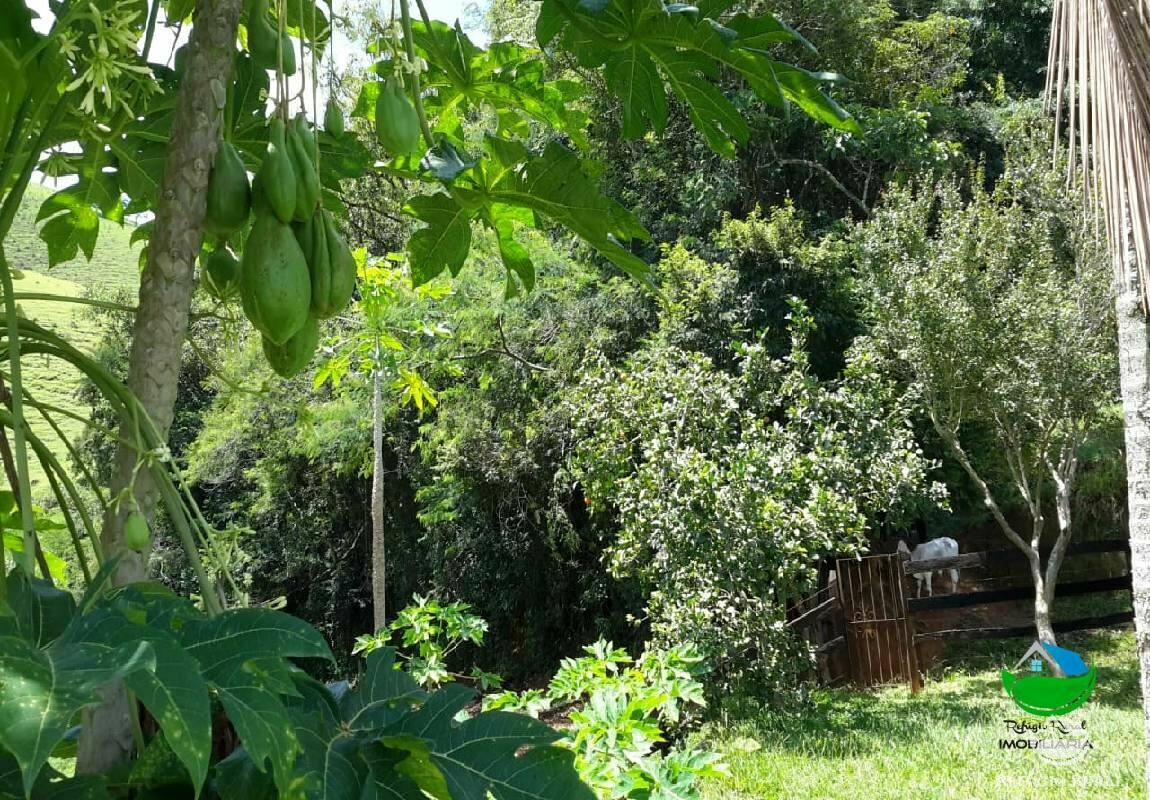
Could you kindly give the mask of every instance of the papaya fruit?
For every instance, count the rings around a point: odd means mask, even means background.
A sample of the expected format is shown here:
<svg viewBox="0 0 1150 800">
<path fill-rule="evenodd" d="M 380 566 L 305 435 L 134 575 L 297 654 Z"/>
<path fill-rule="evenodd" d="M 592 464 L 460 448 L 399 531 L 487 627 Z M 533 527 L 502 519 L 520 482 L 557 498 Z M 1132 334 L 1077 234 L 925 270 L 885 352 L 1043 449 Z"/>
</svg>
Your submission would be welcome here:
<svg viewBox="0 0 1150 800">
<path fill-rule="evenodd" d="M 230 142 L 222 141 L 216 154 L 207 189 L 207 205 L 203 228 L 223 240 L 227 240 L 245 225 L 251 209 L 251 190 L 245 166 L 237 150 Z"/>
<path fill-rule="evenodd" d="M 269 124 L 268 148 L 265 157 L 256 174 L 263 196 L 274 215 L 280 222 L 287 223 L 291 221 L 294 214 L 297 201 L 296 178 L 295 170 L 287 146 L 284 121 L 278 117 L 274 117 Z"/>
<path fill-rule="evenodd" d="M 123 543 L 132 550 L 138 552 L 142 552 L 148 548 L 151 542 L 150 530 L 146 518 L 137 508 L 131 511 L 125 520 L 123 530 Z"/>
<path fill-rule="evenodd" d="M 291 123 L 301 141 L 305 146 L 306 151 L 314 164 L 318 156 L 317 141 L 312 127 L 305 114 L 301 111 L 296 114 Z"/>
<path fill-rule="evenodd" d="M 276 344 L 264 336 L 261 341 L 265 358 L 274 371 L 283 378 L 292 378 L 308 366 L 317 348 L 318 342 L 318 324 L 315 318 L 309 316 L 301 328 L 283 344 Z"/>
<path fill-rule="evenodd" d="M 314 161 L 314 146 L 309 146 L 309 142 L 315 143 L 310 134 L 306 118 L 301 114 L 295 118 L 289 126 L 286 135 L 287 148 L 291 159 L 296 179 L 295 185 L 296 197 L 293 219 L 299 223 L 313 216 L 319 202 L 321 189 Z"/>
<path fill-rule="evenodd" d="M 239 275 L 240 265 L 233 253 L 224 245 L 212 251 L 206 258 L 201 257 L 201 284 L 210 296 L 217 300 L 224 301 L 234 297 L 239 288 Z"/>
<path fill-rule="evenodd" d="M 351 300 L 356 286 L 356 263 L 348 245 L 331 214 L 324 210 L 322 214 L 327 242 L 327 254 L 330 266 L 330 278 L 325 306 L 321 317 L 333 316 L 343 310 Z"/>
<path fill-rule="evenodd" d="M 345 131 L 345 123 L 342 111 L 334 97 L 329 97 L 326 105 L 324 119 L 324 127 L 325 131 L 334 137 L 340 137 L 344 135 Z"/>
<path fill-rule="evenodd" d="M 267 0 L 257 0 L 248 7 L 247 31 L 248 49 L 255 65 L 263 69 L 276 69 L 278 61 L 278 55 L 277 51 L 279 40 L 278 30 L 274 27 L 268 13 L 268 5 Z"/>
<path fill-rule="evenodd" d="M 401 86 L 395 79 L 391 78 L 381 88 L 376 100 L 375 115 L 376 132 L 379 142 L 391 154 L 397 156 L 410 154 L 416 150 L 420 141 L 420 124 L 415 108 Z"/>
<path fill-rule="evenodd" d="M 306 322 L 311 299 L 310 279 L 306 260 L 289 225 L 282 222 L 273 215 L 258 217 L 246 242 L 240 269 L 239 288 L 244 312 L 255 328 L 274 344 L 281 345 L 290 339 Z"/>
<path fill-rule="evenodd" d="M 285 76 L 290 76 L 295 74 L 296 70 L 296 56 L 293 42 L 290 36 L 285 32 L 280 37 L 282 53 L 277 53 L 277 55 L 282 55 L 282 71 Z"/>
<path fill-rule="evenodd" d="M 296 238 L 307 260 L 311 287 L 311 309 L 313 316 L 322 317 L 327 307 L 327 298 L 330 292 L 330 263 L 328 255 L 327 240 L 323 223 L 323 210 L 319 209 L 306 221 L 293 225 Z"/>
</svg>

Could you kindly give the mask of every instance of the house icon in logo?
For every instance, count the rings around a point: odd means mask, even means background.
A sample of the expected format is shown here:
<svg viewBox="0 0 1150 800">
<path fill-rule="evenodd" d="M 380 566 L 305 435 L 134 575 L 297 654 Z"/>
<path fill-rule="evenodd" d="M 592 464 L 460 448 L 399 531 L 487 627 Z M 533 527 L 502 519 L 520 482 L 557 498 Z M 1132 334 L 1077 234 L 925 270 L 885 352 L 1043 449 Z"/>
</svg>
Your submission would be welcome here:
<svg viewBox="0 0 1150 800">
<path fill-rule="evenodd" d="M 1079 654 L 1068 649 L 1036 640 L 1013 668 L 1016 672 L 1024 663 L 1029 661 L 1028 672 L 1041 673 L 1045 671 L 1044 666 L 1050 668 L 1054 677 L 1063 678 L 1079 676 L 1088 673 L 1088 668 Z"/>
<path fill-rule="evenodd" d="M 1003 670 L 1001 674 L 1003 688 L 1021 710 L 1040 716 L 1062 715 L 1077 709 L 1090 697 L 1096 681 L 1095 667 L 1088 667 L 1078 652 L 1036 640 L 1010 671 Z"/>
</svg>

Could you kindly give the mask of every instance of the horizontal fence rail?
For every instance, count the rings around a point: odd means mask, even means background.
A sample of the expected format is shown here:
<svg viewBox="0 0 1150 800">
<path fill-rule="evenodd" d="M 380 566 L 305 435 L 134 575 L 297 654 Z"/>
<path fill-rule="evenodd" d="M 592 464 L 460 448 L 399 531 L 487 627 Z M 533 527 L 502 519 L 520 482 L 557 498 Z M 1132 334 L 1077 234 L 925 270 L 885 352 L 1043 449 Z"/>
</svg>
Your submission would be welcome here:
<svg viewBox="0 0 1150 800">
<path fill-rule="evenodd" d="M 907 599 L 908 611 L 915 612 L 954 608 L 1012 601 L 1033 599 L 1036 594 L 1032 585 L 997 589 L 972 591 L 918 598 Z M 1131 575 L 1125 575 L 1118 577 L 1056 584 L 1056 599 L 1060 598 L 1110 591 L 1132 590 Z"/>
<path fill-rule="evenodd" d="M 1024 626 L 950 629 L 915 634 L 916 643 L 925 641 L 983 639 L 1026 637 L 1035 636 L 1035 628 L 1032 623 Z M 1053 631 L 1061 632 L 1111 627 L 1128 623 L 1134 620 L 1133 611 L 1126 611 L 1102 616 L 1062 621 L 1052 623 Z"/>
<path fill-rule="evenodd" d="M 801 628 L 814 623 L 827 614 L 838 607 L 839 601 L 837 597 L 831 597 L 787 623 L 787 626 L 793 628 Z"/>
<path fill-rule="evenodd" d="M 904 574 L 911 574 L 946 569 L 964 569 L 987 566 L 1006 560 L 1025 559 L 1023 552 L 1016 548 L 975 552 L 943 558 L 921 560 L 911 562 L 906 554 L 902 554 Z M 1070 544 L 1066 553 L 1067 557 L 1081 555 L 1128 551 L 1130 543 L 1126 540 L 1097 540 Z M 1039 551 L 1042 559 L 1048 558 L 1052 548 L 1043 546 Z"/>
</svg>

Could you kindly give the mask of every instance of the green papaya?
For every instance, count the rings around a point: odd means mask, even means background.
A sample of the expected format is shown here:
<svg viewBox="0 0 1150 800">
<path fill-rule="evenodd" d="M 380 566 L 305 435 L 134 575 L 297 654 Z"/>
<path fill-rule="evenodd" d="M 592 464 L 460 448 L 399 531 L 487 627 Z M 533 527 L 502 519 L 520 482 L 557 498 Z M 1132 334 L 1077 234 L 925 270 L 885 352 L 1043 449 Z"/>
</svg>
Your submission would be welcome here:
<svg viewBox="0 0 1150 800">
<path fill-rule="evenodd" d="M 274 215 L 284 224 L 292 220 L 297 200 L 296 177 L 295 171 L 287 146 L 284 121 L 277 116 L 273 118 L 269 124 L 268 148 L 264 159 L 256 173 L 262 193 Z"/>
<path fill-rule="evenodd" d="M 151 542 L 150 530 L 146 518 L 138 509 L 130 512 L 125 520 L 123 530 L 123 543 L 132 550 L 138 552 L 142 552 L 148 548 Z"/>
<path fill-rule="evenodd" d="M 343 310 L 351 300 L 355 289 L 357 272 L 355 260 L 346 241 L 340 232 L 332 216 L 324 209 L 323 218 L 327 243 L 327 251 L 330 267 L 330 278 L 326 303 L 321 317 L 333 316 Z M 313 301 L 313 310 L 316 305 Z"/>
<path fill-rule="evenodd" d="M 248 8 L 247 31 L 248 49 L 255 65 L 263 69 L 276 69 L 278 60 L 277 50 L 279 42 L 278 30 L 274 27 L 268 14 L 268 3 L 264 0 L 256 0 Z"/>
<path fill-rule="evenodd" d="M 319 208 L 307 221 L 293 225 L 296 238 L 307 260 L 311 286 L 311 310 L 313 315 L 322 318 L 327 307 L 327 301 L 330 291 L 330 277 L 331 273 L 327 242 L 323 220 L 324 210 Z"/>
<path fill-rule="evenodd" d="M 327 133 L 337 138 L 343 136 L 345 132 L 345 123 L 342 111 L 334 97 L 329 97 L 326 106 L 324 120 L 324 128 Z"/>
<path fill-rule="evenodd" d="M 388 152 L 395 156 L 406 155 L 415 151 L 420 143 L 420 124 L 415 108 L 399 83 L 390 78 L 381 88 L 376 100 L 375 117 L 376 130 L 379 141 Z"/>
<path fill-rule="evenodd" d="M 296 198 L 293 219 L 299 222 L 309 219 L 314 213 L 319 202 L 321 187 L 313 158 L 314 148 L 309 146 L 311 139 L 306 118 L 300 113 L 287 128 L 286 140 L 296 179 Z"/>
<path fill-rule="evenodd" d="M 295 75 L 296 69 L 296 56 L 293 42 L 290 36 L 285 32 L 280 37 L 282 52 L 277 54 L 282 56 L 282 71 L 285 76 Z"/>
<path fill-rule="evenodd" d="M 274 371 L 283 378 L 291 378 L 308 366 L 317 348 L 319 338 L 317 321 L 312 317 L 308 317 L 303 326 L 283 344 L 276 344 L 265 336 L 262 340 L 263 351 L 266 359 Z"/>
<path fill-rule="evenodd" d="M 240 269 L 240 296 L 245 314 L 255 327 L 274 344 L 284 344 L 305 324 L 311 299 L 310 281 L 306 259 L 298 244 L 290 226 L 270 215 L 258 217 L 246 242 Z"/>
<path fill-rule="evenodd" d="M 236 233 L 246 222 L 251 209 L 251 190 L 245 166 L 237 150 L 230 142 L 222 141 L 217 152 L 209 179 L 204 229 L 225 241 Z"/>
<path fill-rule="evenodd" d="M 211 252 L 206 258 L 201 258 L 201 284 L 210 296 L 220 301 L 224 301 L 234 297 L 239 288 L 239 277 L 240 265 L 233 253 L 224 245 Z"/>
<path fill-rule="evenodd" d="M 293 119 L 291 123 L 301 141 L 305 146 L 306 152 L 314 163 L 318 156 L 317 143 L 311 124 L 303 112 L 298 112 Z"/>
</svg>

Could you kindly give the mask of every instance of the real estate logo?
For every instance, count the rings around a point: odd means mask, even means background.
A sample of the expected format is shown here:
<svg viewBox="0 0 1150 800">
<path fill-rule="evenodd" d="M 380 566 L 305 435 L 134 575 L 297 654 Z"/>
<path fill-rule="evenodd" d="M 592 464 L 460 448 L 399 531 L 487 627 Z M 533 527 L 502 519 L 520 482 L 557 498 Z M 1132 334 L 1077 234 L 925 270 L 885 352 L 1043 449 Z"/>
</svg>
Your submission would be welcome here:
<svg viewBox="0 0 1150 800">
<path fill-rule="evenodd" d="M 1086 664 L 1077 652 L 1036 640 L 1011 671 L 1003 670 L 1001 674 L 1002 685 L 1006 693 L 1020 710 L 1031 716 L 1017 720 L 1004 720 L 1009 736 L 999 740 L 999 750 L 1035 750 L 1044 761 L 1063 764 L 1077 760 L 1094 747 L 1087 734 L 1085 718 L 1059 719 L 1079 709 L 1091 697 L 1096 681 L 1096 669 Z"/>
<path fill-rule="evenodd" d="M 1087 665 L 1078 653 L 1049 643 L 1035 641 L 1011 671 L 1003 670 L 1001 674 L 1003 688 L 1018 708 L 1028 713 L 1043 717 L 1065 715 L 1082 706 L 1090 696 L 1096 683 L 1096 669 Z M 1025 665 L 1022 675 L 1014 674 Z"/>
</svg>

